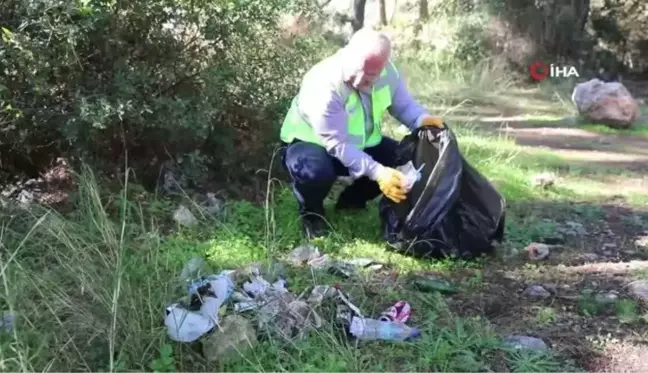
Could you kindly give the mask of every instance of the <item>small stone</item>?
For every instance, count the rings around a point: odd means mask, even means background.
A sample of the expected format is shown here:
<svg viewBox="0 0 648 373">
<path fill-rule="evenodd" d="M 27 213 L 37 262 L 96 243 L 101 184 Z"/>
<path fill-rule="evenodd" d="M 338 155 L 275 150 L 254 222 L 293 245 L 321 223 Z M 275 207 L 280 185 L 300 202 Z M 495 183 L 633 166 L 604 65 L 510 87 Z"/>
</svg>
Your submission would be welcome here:
<svg viewBox="0 0 648 373">
<path fill-rule="evenodd" d="M 585 253 L 587 254 L 583 254 L 582 257 L 585 261 L 589 262 L 593 262 L 597 261 L 600 258 L 599 255 L 598 255 L 594 253 Z"/>
<path fill-rule="evenodd" d="M 508 347 L 519 350 L 523 349 L 528 350 L 533 350 L 540 351 L 549 349 L 544 341 L 538 338 L 520 335 L 510 335 L 505 338 L 504 342 Z"/>
<path fill-rule="evenodd" d="M 551 293 L 541 285 L 533 285 L 524 290 L 523 295 L 530 297 L 541 298 L 546 298 L 551 297 Z"/>
<path fill-rule="evenodd" d="M 556 175 L 550 172 L 546 172 L 533 176 L 531 180 L 531 183 L 533 186 L 547 188 L 554 185 L 556 180 Z"/>
<path fill-rule="evenodd" d="M 550 246 L 546 244 L 540 243 L 533 243 L 529 245 L 524 249 L 527 252 L 529 259 L 536 261 L 546 259 L 550 254 Z"/>
<path fill-rule="evenodd" d="M 636 299 L 644 302 L 648 302 L 648 280 L 638 280 L 631 283 L 627 286 L 629 291 Z"/>
<path fill-rule="evenodd" d="M 566 224 L 567 230 L 566 231 L 568 235 L 581 235 L 586 233 L 586 231 L 583 225 L 583 224 L 571 221 L 568 221 L 564 223 Z"/>
<path fill-rule="evenodd" d="M 506 279 L 512 281 L 517 281 L 518 279 L 518 278 L 515 274 L 511 273 L 508 273 L 504 274 L 504 279 Z"/>
<path fill-rule="evenodd" d="M 648 249 L 648 235 L 637 238 L 634 242 L 635 246 L 640 249 Z"/>
<path fill-rule="evenodd" d="M 595 300 L 598 304 L 603 305 L 613 304 L 617 301 L 619 297 L 617 293 L 613 291 L 612 291 L 608 293 L 598 294 L 595 296 Z"/>
<path fill-rule="evenodd" d="M 207 193 L 204 199 L 205 200 L 200 203 L 200 207 L 206 212 L 211 215 L 223 215 L 225 206 L 225 202 L 222 200 L 217 198 L 214 193 L 209 192 L 211 193 Z"/>
<path fill-rule="evenodd" d="M 183 205 L 180 205 L 177 210 L 173 214 L 173 219 L 179 224 L 189 227 L 195 226 L 198 222 L 198 221 L 193 214 L 188 208 Z"/>
<path fill-rule="evenodd" d="M 618 245 L 614 243 L 605 243 L 603 246 L 604 250 L 614 249 L 618 247 Z"/>
</svg>

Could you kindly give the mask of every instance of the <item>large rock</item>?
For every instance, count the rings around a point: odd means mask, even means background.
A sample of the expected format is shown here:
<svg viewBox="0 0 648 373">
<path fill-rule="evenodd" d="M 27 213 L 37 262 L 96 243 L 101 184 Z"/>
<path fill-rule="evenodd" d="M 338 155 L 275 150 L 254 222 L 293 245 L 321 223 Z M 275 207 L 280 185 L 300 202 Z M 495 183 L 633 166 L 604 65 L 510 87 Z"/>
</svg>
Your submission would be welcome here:
<svg viewBox="0 0 648 373">
<path fill-rule="evenodd" d="M 639 107 L 637 102 L 626 88 L 619 82 L 604 82 L 598 79 L 592 79 L 590 81 L 578 84 L 574 89 L 572 96 L 572 101 L 576 106 L 580 114 L 585 116 L 588 120 L 596 123 L 605 124 L 614 128 L 628 128 L 632 126 L 639 116 Z"/>
</svg>

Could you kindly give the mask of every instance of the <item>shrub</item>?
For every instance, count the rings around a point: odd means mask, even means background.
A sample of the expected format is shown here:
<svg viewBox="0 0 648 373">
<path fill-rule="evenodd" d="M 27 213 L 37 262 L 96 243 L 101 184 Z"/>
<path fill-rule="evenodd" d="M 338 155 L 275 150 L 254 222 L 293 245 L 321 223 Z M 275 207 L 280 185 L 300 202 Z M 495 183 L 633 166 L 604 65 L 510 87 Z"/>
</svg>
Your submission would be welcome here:
<svg viewBox="0 0 648 373">
<path fill-rule="evenodd" d="M 37 166 L 55 153 L 70 152 L 86 160 L 107 159 L 115 163 L 127 150 L 131 164 L 144 160 L 148 167 L 157 160 L 198 150 L 224 169 L 230 164 L 245 159 L 277 136 L 276 129 L 290 99 L 296 90 L 302 68 L 317 57 L 318 42 L 310 40 L 298 40 L 298 49 L 277 44 L 279 34 L 276 21 L 282 13 L 294 11 L 310 12 L 308 6 L 295 0 L 240 1 L 211 0 L 202 2 L 157 0 L 135 0 L 126 2 L 37 0 L 28 2 L 12 0 L 3 2 L 2 43 L 0 50 L 0 150 L 4 166 L 16 168 L 29 164 Z"/>
</svg>

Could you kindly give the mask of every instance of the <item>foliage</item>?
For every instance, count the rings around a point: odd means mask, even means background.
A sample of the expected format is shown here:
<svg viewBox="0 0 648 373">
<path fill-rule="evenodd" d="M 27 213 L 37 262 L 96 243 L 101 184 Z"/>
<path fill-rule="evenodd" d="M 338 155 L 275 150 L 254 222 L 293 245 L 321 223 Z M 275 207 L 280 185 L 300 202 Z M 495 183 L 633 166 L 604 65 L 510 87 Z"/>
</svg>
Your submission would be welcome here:
<svg viewBox="0 0 648 373">
<path fill-rule="evenodd" d="M 307 3 L 290 0 L 248 1 L 211 0 L 202 2 L 165 0 L 117 2 L 109 1 L 12 0 L 4 2 L 0 25 L 2 29 L 2 45 L 0 49 L 0 144 L 3 162 L 11 164 L 46 153 L 68 150 L 89 160 L 102 157 L 113 160 L 128 149 L 131 160 L 139 158 L 149 161 L 196 150 L 211 155 L 217 154 L 223 168 L 236 163 L 248 153 L 262 148 L 275 133 L 287 104 L 295 91 L 304 67 L 318 57 L 316 41 L 299 39 L 294 49 L 280 43 L 281 35 L 277 23 L 278 17 L 288 11 L 310 11 Z"/>
</svg>

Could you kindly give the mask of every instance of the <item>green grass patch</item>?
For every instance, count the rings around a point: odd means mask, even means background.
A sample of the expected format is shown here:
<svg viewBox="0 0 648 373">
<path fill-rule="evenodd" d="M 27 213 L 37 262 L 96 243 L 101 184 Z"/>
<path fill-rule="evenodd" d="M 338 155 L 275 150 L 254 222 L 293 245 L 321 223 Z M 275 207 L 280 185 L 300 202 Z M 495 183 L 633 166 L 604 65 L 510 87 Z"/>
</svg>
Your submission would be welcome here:
<svg viewBox="0 0 648 373">
<path fill-rule="evenodd" d="M 236 370 L 367 371 L 425 370 L 448 371 L 490 371 L 503 349 L 498 335 L 485 319 L 456 317 L 451 311 L 442 295 L 420 292 L 406 285 L 390 288 L 373 285 L 371 275 L 349 283 L 329 274 L 289 268 L 290 288 L 298 293 L 315 284 L 341 283 L 352 295 L 355 303 L 368 314 L 375 315 L 401 298 L 408 300 L 415 311 L 411 323 L 423 329 L 423 337 L 413 342 L 353 342 L 334 324 L 327 324 L 299 343 L 287 344 L 264 339 L 255 348 L 236 359 L 210 364 L 201 357 L 195 346 L 171 343 L 162 322 L 164 307 L 183 294 L 179 274 L 184 263 L 193 256 L 204 256 L 216 271 L 281 257 L 301 242 L 295 202 L 286 190 L 279 192 L 270 210 L 244 202 L 234 202 L 228 205 L 227 220 L 205 224 L 196 229 L 182 229 L 169 236 L 160 235 L 145 222 L 150 221 L 149 210 L 123 198 L 106 199 L 87 169 L 82 178 L 76 213 L 66 217 L 53 211 L 20 212 L 19 218 L 7 219 L 2 231 L 3 253 L 2 259 L 4 287 L 2 305 L 16 314 L 16 327 L 12 335 L 2 335 L 0 357 L 6 370 L 104 370 L 119 371 L 153 369 L 159 371 Z M 315 243 L 336 258 L 368 256 L 390 264 L 402 275 L 415 271 L 447 272 L 459 267 L 480 265 L 476 263 L 417 260 L 386 250 L 380 239 L 376 208 L 372 206 L 370 212 L 354 216 L 331 214 L 330 219 L 336 234 Z M 473 288 L 479 278 L 458 285 L 461 292 Z M 546 357 L 537 369 L 558 364 L 554 358 Z M 164 202 L 149 205 L 156 212 L 164 208 Z M 514 355 L 511 364 L 519 364 Z M 109 209 L 114 203 L 119 208 Z"/>
<path fill-rule="evenodd" d="M 597 133 L 612 135 L 623 136 L 648 136 L 648 123 L 638 123 L 628 129 L 620 129 L 612 128 L 608 126 L 600 124 L 581 124 L 579 127 L 586 130 Z"/>
<path fill-rule="evenodd" d="M 0 334 L 0 365 L 4 371 L 76 370 L 237 371 L 484 371 L 501 369 L 504 363 L 510 371 L 558 371 L 572 368 L 559 357 L 508 351 L 502 347 L 498 331 L 484 318 L 459 317 L 450 308 L 447 298 L 438 294 L 421 293 L 405 283 L 392 287 L 377 284 L 370 273 L 350 282 L 326 273 L 287 267 L 290 288 L 297 294 L 313 285 L 339 283 L 352 294 L 354 303 L 373 316 L 400 299 L 408 299 L 414 311 L 411 324 L 423 329 L 423 338 L 409 342 L 352 342 L 335 323 L 328 323 L 303 341 L 287 343 L 264 339 L 254 348 L 235 360 L 208 364 L 195 345 L 171 343 L 163 326 L 164 308 L 184 294 L 179 274 L 184 263 L 194 256 L 203 256 L 216 271 L 243 266 L 252 262 L 265 263 L 283 257 L 302 242 L 296 202 L 288 189 L 280 185 L 273 190 L 265 207 L 242 201 L 230 201 L 224 219 L 203 219 L 197 228 L 175 227 L 169 216 L 179 201 L 160 200 L 125 181 L 125 189 L 116 195 L 102 190 L 89 169 L 80 174 L 80 188 L 74 213 L 65 215 L 41 208 L 3 212 L 0 228 L 0 261 L 3 284 L 0 306 L 16 314 L 16 327 L 12 333 Z M 530 177 L 545 170 L 564 175 L 604 171 L 580 168 L 549 152 L 524 150 L 506 136 L 487 136 L 462 123 L 452 124 L 466 159 L 495 183 L 509 203 L 506 232 L 507 244 L 519 248 L 556 232 L 557 222 L 545 220 L 539 210 L 529 207 L 534 203 L 558 206 L 577 199 L 586 200 L 597 196 L 573 186 L 534 187 Z M 326 203 L 333 235 L 313 242 L 323 251 L 337 258 L 369 257 L 392 266 L 399 275 L 422 271 L 448 273 L 461 268 L 481 268 L 489 264 L 488 260 L 471 262 L 418 260 L 386 249 L 381 236 L 377 203 L 371 204 L 368 211 L 340 214 L 331 209 L 336 197 L 334 192 Z M 473 104 L 499 104 L 498 95 L 512 89 L 513 82 L 493 66 L 470 72 L 458 69 L 441 82 L 421 78 L 427 70 L 412 65 L 408 71 L 412 89 L 429 106 L 462 106 L 467 99 Z M 457 285 L 460 292 L 478 291 L 484 284 L 480 270 Z M 562 98 L 543 88 L 554 110 L 564 110 Z M 537 323 L 551 323 L 555 316 L 550 309 L 538 310 Z M 582 218 L 600 218 L 596 211 L 585 209 Z M 633 197 L 638 201 L 648 197 L 640 193 Z M 135 188 L 145 197 L 133 198 Z"/>
</svg>

